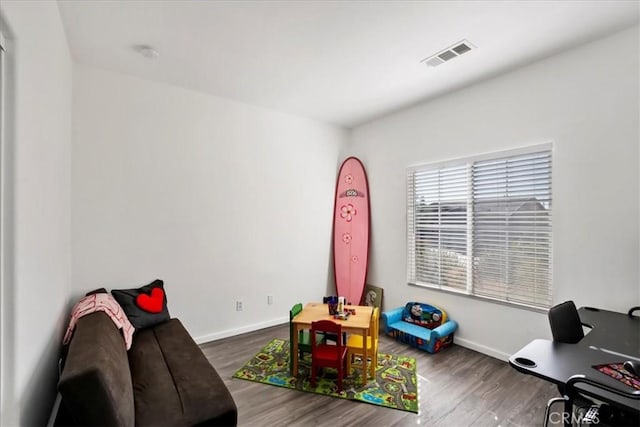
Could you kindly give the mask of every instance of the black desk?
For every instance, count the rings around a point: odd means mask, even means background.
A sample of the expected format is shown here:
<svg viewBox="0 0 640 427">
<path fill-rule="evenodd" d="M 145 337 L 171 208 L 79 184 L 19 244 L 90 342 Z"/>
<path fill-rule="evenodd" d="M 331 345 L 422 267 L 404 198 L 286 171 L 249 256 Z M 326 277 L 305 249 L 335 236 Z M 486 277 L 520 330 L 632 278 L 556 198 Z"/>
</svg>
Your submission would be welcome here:
<svg viewBox="0 0 640 427">
<path fill-rule="evenodd" d="M 640 360 L 640 319 L 623 314 L 602 310 L 580 308 L 579 313 L 582 322 L 591 326 L 592 330 L 577 344 L 566 344 L 543 339 L 534 340 L 509 358 L 510 365 L 520 372 L 538 377 L 555 384 L 563 386 L 571 376 L 581 374 L 617 389 L 633 393 L 634 389 L 594 369 L 594 365 L 623 362 L 630 359 Z M 627 410 L 640 411 L 640 401 L 610 393 L 588 385 L 581 384 L 576 386 L 585 394 Z"/>
<path fill-rule="evenodd" d="M 592 328 L 578 344 L 585 346 L 591 346 L 627 355 L 633 358 L 640 358 L 640 317 L 636 316 L 629 316 L 626 314 L 588 307 L 581 307 L 578 311 L 581 322 Z"/>
</svg>

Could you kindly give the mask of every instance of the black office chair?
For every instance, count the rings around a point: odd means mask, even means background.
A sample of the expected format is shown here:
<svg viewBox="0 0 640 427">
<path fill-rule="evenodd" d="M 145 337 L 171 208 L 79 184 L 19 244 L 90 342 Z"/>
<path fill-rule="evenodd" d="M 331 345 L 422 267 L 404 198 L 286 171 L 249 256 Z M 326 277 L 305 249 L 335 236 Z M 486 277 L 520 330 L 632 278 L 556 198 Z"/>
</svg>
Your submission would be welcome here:
<svg viewBox="0 0 640 427">
<path fill-rule="evenodd" d="M 604 403 L 600 405 L 591 405 L 578 419 L 585 424 L 595 424 L 609 426 L 625 426 L 640 425 L 640 412 L 632 410 L 624 410 Z M 582 400 L 586 399 L 575 385 L 580 384 L 585 384 L 608 392 L 617 395 L 636 400 L 640 400 L 640 390 L 630 391 L 621 390 L 607 385 L 584 375 L 574 375 L 567 380 L 565 391 L 565 412 L 571 413 L 576 400 Z"/>
<path fill-rule="evenodd" d="M 578 343 L 584 337 L 584 333 L 580 319 L 575 304 L 570 300 L 554 306 L 549 310 L 548 315 L 549 322 L 554 342 L 558 342 L 572 344 Z M 548 425 L 550 413 L 552 405 L 558 402 L 566 402 L 566 393 L 563 387 L 557 386 L 562 397 L 553 398 L 548 401 L 545 411 L 544 422 L 544 427 Z M 591 402 L 581 400 L 580 406 L 591 406 Z"/>
<path fill-rule="evenodd" d="M 548 315 L 549 321 L 553 338 L 553 341 L 572 344 L 578 343 L 584 336 L 582 325 L 575 305 L 573 301 L 567 301 L 550 308 Z"/>
</svg>

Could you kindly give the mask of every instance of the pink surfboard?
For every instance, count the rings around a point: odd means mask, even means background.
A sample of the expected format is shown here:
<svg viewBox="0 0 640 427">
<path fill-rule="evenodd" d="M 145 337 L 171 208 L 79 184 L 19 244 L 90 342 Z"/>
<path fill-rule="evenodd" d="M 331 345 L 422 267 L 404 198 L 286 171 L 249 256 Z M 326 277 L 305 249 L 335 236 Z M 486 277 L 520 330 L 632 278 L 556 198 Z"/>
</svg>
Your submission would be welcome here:
<svg viewBox="0 0 640 427">
<path fill-rule="evenodd" d="M 334 263 L 334 270 L 337 296 L 344 296 L 348 303 L 356 305 L 360 304 L 366 282 L 368 263 L 370 220 L 369 189 L 366 173 L 360 160 L 354 157 L 349 157 L 343 162 L 338 175 L 335 197 L 333 225 L 334 234 L 333 239 Z"/>
</svg>

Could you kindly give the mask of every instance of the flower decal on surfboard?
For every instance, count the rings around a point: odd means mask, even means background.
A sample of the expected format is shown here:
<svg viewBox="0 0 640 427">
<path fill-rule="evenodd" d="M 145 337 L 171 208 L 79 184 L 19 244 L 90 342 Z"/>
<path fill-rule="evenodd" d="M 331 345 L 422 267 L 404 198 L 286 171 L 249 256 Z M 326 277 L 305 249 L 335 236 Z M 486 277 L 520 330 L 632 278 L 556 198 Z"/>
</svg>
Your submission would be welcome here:
<svg viewBox="0 0 640 427">
<path fill-rule="evenodd" d="M 348 222 L 352 222 L 353 216 L 355 216 L 357 212 L 355 208 L 352 204 L 342 205 L 340 216 Z"/>
<path fill-rule="evenodd" d="M 347 244 L 349 244 L 351 242 L 352 238 L 351 234 L 349 233 L 344 233 L 342 236 L 342 241 Z"/>
<path fill-rule="evenodd" d="M 347 175 L 346 175 L 344 179 L 347 184 L 351 184 L 353 181 L 353 175 L 349 174 Z"/>
<path fill-rule="evenodd" d="M 357 256 L 352 256 L 351 259 L 352 263 L 358 263 L 359 261 L 359 257 Z"/>
</svg>

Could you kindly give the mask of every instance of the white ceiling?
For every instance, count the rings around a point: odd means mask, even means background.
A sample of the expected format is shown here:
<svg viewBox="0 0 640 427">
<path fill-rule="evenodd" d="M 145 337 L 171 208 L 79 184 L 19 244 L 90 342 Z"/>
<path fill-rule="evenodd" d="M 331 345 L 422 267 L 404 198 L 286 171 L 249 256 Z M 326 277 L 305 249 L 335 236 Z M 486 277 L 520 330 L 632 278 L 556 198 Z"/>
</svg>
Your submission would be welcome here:
<svg viewBox="0 0 640 427">
<path fill-rule="evenodd" d="M 433 97 L 638 23 L 640 1 L 270 1 L 59 1 L 60 9 L 74 61 L 156 81 L 163 82 L 346 127 L 351 127 L 411 104 Z M 419 61 L 463 39 L 469 40 L 477 49 L 435 68 L 430 68 Z M 147 60 L 131 48 L 138 44 L 149 44 L 159 51 L 160 58 Z"/>
</svg>

